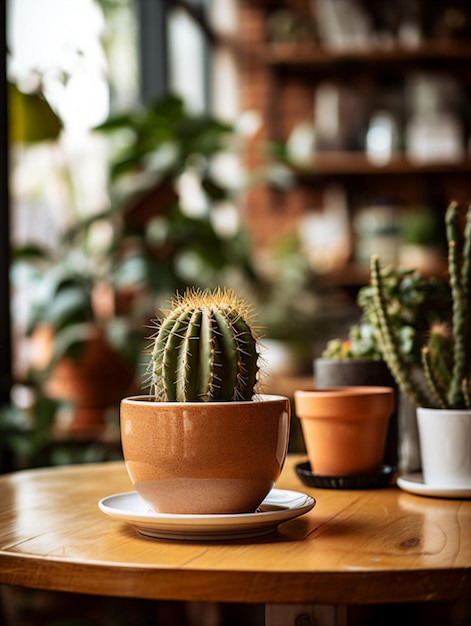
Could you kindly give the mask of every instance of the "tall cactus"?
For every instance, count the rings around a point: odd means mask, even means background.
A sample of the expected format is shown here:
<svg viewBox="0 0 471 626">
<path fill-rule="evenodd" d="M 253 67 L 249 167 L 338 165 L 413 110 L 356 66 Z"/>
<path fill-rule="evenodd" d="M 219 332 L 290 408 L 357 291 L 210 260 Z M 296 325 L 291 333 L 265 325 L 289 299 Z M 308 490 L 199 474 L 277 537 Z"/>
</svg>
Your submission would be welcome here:
<svg viewBox="0 0 471 626">
<path fill-rule="evenodd" d="M 380 263 L 377 255 L 371 258 L 371 278 L 377 322 L 378 338 L 383 356 L 402 391 L 407 395 L 419 406 L 456 409 L 470 408 L 471 364 L 471 220 L 471 205 L 468 206 L 464 228 L 461 228 L 459 206 L 453 201 L 447 208 L 445 219 L 448 248 L 448 265 L 450 286 L 453 304 L 449 328 L 443 323 L 434 324 L 430 330 L 428 342 L 423 351 L 422 358 L 426 387 L 421 387 L 414 381 L 412 367 L 403 357 L 399 349 L 398 342 L 387 313 Z"/>
<path fill-rule="evenodd" d="M 255 392 L 258 383 L 259 363 L 258 336 L 252 323 L 250 310 L 245 301 L 237 298 L 232 290 L 217 289 L 213 293 L 209 290 L 188 290 L 182 295 L 177 295 L 171 302 L 171 307 L 158 325 L 158 330 L 154 337 L 148 372 L 151 391 L 157 401 L 193 402 L 250 400 Z"/>
</svg>

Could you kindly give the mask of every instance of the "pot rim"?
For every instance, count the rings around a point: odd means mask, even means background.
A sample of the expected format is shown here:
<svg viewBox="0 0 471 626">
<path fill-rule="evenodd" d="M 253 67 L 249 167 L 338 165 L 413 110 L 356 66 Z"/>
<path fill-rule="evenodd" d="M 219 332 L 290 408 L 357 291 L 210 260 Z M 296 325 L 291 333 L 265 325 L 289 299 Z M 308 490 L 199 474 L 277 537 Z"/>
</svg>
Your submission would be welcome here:
<svg viewBox="0 0 471 626">
<path fill-rule="evenodd" d="M 416 411 L 430 412 L 428 413 L 439 414 L 447 413 L 456 415 L 459 414 L 465 414 L 463 413 L 469 414 L 471 413 L 471 409 L 464 408 L 462 409 L 437 408 L 433 407 L 428 407 L 418 406 Z"/>
<path fill-rule="evenodd" d="M 198 402 L 192 401 L 188 402 L 168 401 L 157 401 L 150 395 L 142 395 L 129 396 L 122 399 L 121 402 L 128 405 L 145 405 L 156 406 L 154 405 L 173 407 L 180 405 L 186 407 L 200 407 L 204 406 L 225 407 L 233 405 L 247 405 L 251 406 L 258 403 L 276 403 L 290 401 L 286 396 L 271 394 L 255 394 L 252 400 L 236 401 L 218 401 Z"/>
<path fill-rule="evenodd" d="M 378 395 L 379 396 L 390 395 L 394 393 L 394 388 L 387 386 L 353 386 L 341 386 L 321 388 L 317 388 L 310 390 L 296 390 L 294 395 L 303 398 L 328 398 L 370 396 Z"/>
</svg>

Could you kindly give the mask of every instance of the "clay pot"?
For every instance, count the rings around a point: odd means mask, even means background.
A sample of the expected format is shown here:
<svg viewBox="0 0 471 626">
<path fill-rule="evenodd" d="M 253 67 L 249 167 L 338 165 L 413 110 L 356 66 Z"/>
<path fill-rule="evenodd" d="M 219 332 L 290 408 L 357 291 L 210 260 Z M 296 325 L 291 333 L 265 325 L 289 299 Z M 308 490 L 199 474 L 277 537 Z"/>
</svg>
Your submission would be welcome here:
<svg viewBox="0 0 471 626">
<path fill-rule="evenodd" d="M 405 446 L 410 440 L 408 434 L 410 429 L 406 429 L 405 419 L 415 420 L 415 408 L 411 406 L 408 411 L 409 400 L 405 397 L 400 396 L 396 383 L 385 361 L 370 359 L 337 359 L 315 358 L 314 363 L 314 383 L 316 388 L 326 388 L 352 386 L 367 386 L 392 387 L 395 392 L 395 407 L 390 418 L 386 440 L 383 462 L 397 467 L 399 459 L 399 418 L 401 418 L 402 438 L 408 440 L 400 443 Z M 399 416 L 399 404 L 403 413 Z M 411 409 L 413 412 L 410 419 Z M 406 450 L 403 455 L 405 458 Z"/>
<path fill-rule="evenodd" d="M 68 401 L 72 403 L 73 407 L 69 429 L 73 431 L 96 429 L 103 429 L 105 425 L 105 417 L 107 409 L 113 406 L 117 407 L 123 394 L 123 389 L 131 390 L 134 380 L 134 372 L 116 351 L 111 348 L 101 332 L 96 332 L 84 345 L 84 349 L 77 361 L 67 357 L 61 358 L 53 368 L 45 384 L 45 390 L 49 397 Z"/>
<path fill-rule="evenodd" d="M 374 473 L 379 469 L 383 458 L 389 419 L 394 407 L 394 390 L 390 387 L 376 387 L 355 386 L 300 391 L 295 391 L 295 411 L 301 422 L 307 453 L 313 473 L 320 476 L 349 476 Z"/>
<path fill-rule="evenodd" d="M 120 411 L 122 447 L 127 470 L 136 490 L 155 512 L 177 514 L 229 514 L 254 512 L 273 487 L 281 472 L 286 456 L 289 436 L 290 414 L 289 399 L 280 396 L 262 395 L 252 401 L 240 402 L 155 402 L 147 396 L 128 397 L 122 401 Z"/>
</svg>

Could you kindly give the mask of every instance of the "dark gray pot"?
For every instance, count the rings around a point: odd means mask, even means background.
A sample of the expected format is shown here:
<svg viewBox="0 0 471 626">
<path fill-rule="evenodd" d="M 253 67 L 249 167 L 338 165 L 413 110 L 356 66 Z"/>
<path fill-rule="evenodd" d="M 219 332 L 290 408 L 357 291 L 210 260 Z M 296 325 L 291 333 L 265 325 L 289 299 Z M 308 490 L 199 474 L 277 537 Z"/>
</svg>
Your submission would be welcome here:
<svg viewBox="0 0 471 626">
<path fill-rule="evenodd" d="M 396 388 L 396 384 L 385 362 L 381 360 L 357 359 L 346 360 L 326 359 L 319 358 L 314 360 L 314 372 L 315 386 L 321 388 L 343 386 L 386 386 Z"/>
</svg>

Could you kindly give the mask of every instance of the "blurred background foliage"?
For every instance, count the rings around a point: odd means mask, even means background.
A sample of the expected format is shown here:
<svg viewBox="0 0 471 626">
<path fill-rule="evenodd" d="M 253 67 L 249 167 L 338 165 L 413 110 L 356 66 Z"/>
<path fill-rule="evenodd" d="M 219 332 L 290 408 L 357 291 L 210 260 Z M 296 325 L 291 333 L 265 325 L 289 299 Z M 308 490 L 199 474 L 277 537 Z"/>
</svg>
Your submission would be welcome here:
<svg viewBox="0 0 471 626">
<path fill-rule="evenodd" d="M 26 297 L 24 329 L 29 346 L 29 360 L 17 385 L 12 406 L 1 409 L 2 468 L 109 458 L 106 446 L 73 446 L 73 440 L 64 443 L 55 433 L 58 417 L 77 401 L 78 394 L 89 395 L 89 390 L 69 391 L 70 379 L 89 365 L 89 344 L 99 338 L 117 357 L 106 360 L 107 376 L 95 374 L 102 365 L 92 365 L 93 378 L 101 394 L 104 385 L 116 388 L 112 364 L 129 367 L 131 375 L 99 411 L 99 420 L 117 430 L 117 407 L 122 394 L 139 391 L 142 377 L 141 363 L 152 321 L 172 294 L 189 286 L 204 287 L 229 286 L 251 301 L 268 337 L 290 342 L 307 364 L 311 354 L 306 340 L 317 333 L 310 323 L 316 303 L 311 291 L 314 277 L 295 240 L 282 240 L 273 258 L 270 272 L 261 272 L 254 261 L 250 236 L 241 218 L 237 198 L 252 182 L 269 175 L 269 171 L 246 174 L 241 163 L 244 142 L 232 126 L 205 114 L 189 113 L 180 97 L 170 95 L 109 118 L 92 131 L 105 137 L 110 147 L 108 207 L 92 214 L 78 215 L 62 230 L 55 246 L 26 242 L 13 248 L 12 286 Z M 44 98 L 39 93 L 26 102 L 37 112 L 45 114 L 49 131 L 33 140 L 56 142 L 62 122 L 51 123 L 52 108 L 43 105 Z M 29 116 L 24 107 L 20 116 Z"/>
</svg>

